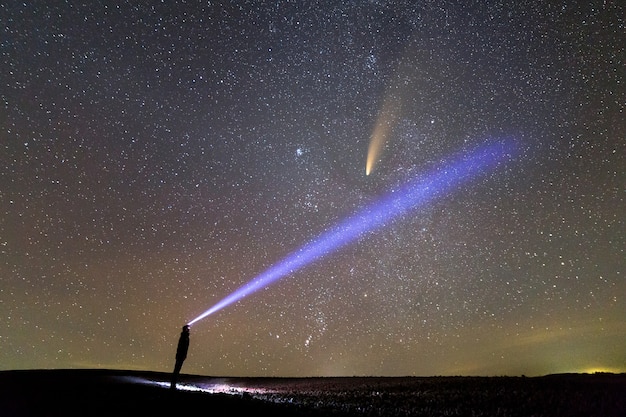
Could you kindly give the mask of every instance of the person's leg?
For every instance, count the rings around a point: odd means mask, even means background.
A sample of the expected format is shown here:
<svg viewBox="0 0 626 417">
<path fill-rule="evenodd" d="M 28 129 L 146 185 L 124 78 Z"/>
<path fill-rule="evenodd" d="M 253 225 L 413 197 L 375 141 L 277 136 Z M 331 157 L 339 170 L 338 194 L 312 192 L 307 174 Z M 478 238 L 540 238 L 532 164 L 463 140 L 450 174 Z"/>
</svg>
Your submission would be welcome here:
<svg viewBox="0 0 626 417">
<path fill-rule="evenodd" d="M 170 388 L 172 389 L 176 389 L 176 385 L 178 377 L 179 374 L 182 367 L 182 362 L 180 361 L 176 361 L 175 367 L 172 376 L 171 384 Z"/>
</svg>

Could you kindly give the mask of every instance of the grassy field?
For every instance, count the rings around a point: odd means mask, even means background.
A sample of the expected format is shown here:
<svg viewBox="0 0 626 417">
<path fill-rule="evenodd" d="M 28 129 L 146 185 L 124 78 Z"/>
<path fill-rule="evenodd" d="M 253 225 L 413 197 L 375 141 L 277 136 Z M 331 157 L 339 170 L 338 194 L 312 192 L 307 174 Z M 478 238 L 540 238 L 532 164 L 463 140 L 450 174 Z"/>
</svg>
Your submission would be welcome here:
<svg viewBox="0 0 626 417">
<path fill-rule="evenodd" d="M 0 372 L 0 416 L 115 416 L 230 415 L 270 414 L 274 416 L 597 416 L 626 416 L 626 374 L 560 375 L 528 378 L 522 377 L 389 377 L 301 378 L 236 378 L 182 375 L 176 392 L 169 389 L 168 374 L 149 372 L 101 370 L 34 370 Z"/>
</svg>

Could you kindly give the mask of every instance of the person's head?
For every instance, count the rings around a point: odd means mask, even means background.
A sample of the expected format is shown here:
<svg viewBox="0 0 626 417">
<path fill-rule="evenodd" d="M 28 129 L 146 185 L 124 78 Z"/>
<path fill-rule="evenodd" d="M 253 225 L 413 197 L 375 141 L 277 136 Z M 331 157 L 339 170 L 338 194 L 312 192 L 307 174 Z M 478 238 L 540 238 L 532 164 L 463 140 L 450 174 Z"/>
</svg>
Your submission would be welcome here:
<svg viewBox="0 0 626 417">
<path fill-rule="evenodd" d="M 185 333 L 189 333 L 190 329 L 190 326 L 189 325 L 185 325 L 182 327 L 182 331 Z"/>
</svg>

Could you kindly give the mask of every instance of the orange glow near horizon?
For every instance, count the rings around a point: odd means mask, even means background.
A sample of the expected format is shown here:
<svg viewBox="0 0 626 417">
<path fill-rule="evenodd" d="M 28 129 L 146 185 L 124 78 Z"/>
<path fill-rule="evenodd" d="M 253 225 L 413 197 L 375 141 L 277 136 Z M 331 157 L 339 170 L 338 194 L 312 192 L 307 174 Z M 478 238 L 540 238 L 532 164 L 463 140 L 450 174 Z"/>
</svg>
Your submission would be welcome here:
<svg viewBox="0 0 626 417">
<path fill-rule="evenodd" d="M 608 367 L 599 366 L 596 366 L 592 367 L 586 368 L 580 371 L 582 373 L 592 374 L 599 373 L 614 373 L 614 374 L 626 372 L 626 368 Z"/>
</svg>

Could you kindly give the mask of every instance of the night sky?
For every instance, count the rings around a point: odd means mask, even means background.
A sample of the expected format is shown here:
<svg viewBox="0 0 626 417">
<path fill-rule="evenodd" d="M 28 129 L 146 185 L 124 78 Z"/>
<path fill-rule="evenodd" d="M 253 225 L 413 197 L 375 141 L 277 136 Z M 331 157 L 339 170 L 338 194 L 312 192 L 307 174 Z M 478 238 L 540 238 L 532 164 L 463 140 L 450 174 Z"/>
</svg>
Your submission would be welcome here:
<svg viewBox="0 0 626 417">
<path fill-rule="evenodd" d="M 421 375 L 540 375 L 559 372 L 626 371 L 626 11 L 619 1 L 578 2 L 294 1 L 256 2 L 72 2 L 67 1 L 5 2 L 0 5 L 0 369 L 61 368 L 109 368 L 172 371 L 180 328 L 227 295 L 345 219 L 426 172 L 443 169 L 441 160 L 505 138 L 516 143 L 519 151 L 493 170 L 465 183 L 271 285 L 193 324 L 185 373 L 240 376 Z M 376 129 L 385 131 L 374 169 L 366 176 L 368 150 Z"/>
</svg>

